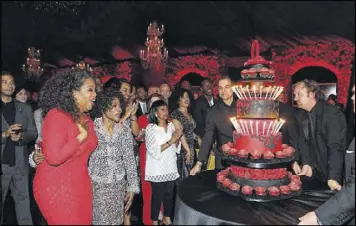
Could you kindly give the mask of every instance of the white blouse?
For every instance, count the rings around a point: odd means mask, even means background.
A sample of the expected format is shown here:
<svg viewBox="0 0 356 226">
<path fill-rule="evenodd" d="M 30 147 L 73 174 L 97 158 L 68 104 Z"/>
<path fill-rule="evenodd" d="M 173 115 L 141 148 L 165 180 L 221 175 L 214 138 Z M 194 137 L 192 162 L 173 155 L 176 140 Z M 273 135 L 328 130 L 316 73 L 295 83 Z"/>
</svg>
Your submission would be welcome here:
<svg viewBox="0 0 356 226">
<path fill-rule="evenodd" d="M 145 178 L 146 181 L 156 182 L 160 182 L 171 181 L 176 180 L 179 176 L 177 168 L 177 157 L 176 153 L 179 153 L 181 148 L 181 143 L 179 142 L 178 148 L 175 143 L 171 145 L 166 149 L 162 153 L 161 146 L 170 140 L 175 129 L 173 123 L 169 122 L 167 128 L 167 133 L 164 128 L 151 123 L 146 128 L 145 133 L 145 141 L 147 153 L 146 155 Z"/>
</svg>

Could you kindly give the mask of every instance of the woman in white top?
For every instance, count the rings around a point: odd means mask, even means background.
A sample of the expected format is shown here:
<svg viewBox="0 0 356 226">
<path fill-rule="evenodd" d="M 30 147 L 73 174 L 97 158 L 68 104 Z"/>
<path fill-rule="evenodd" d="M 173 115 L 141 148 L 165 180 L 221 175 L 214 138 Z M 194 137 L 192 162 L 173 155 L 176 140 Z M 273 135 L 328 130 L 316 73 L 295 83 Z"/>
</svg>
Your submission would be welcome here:
<svg viewBox="0 0 356 226">
<path fill-rule="evenodd" d="M 171 220 L 171 216 L 174 194 L 174 187 L 175 181 L 179 176 L 177 168 L 177 158 L 176 153 L 180 153 L 181 144 L 179 141 L 182 135 L 182 128 L 175 129 L 174 123 L 168 122 L 169 113 L 167 104 L 162 100 L 158 100 L 153 103 L 149 112 L 149 119 L 150 123 L 146 128 L 146 135 L 145 140 L 147 152 L 145 171 L 145 180 L 151 182 L 152 191 L 151 208 L 151 218 L 153 225 L 158 225 L 158 217 L 161 205 L 163 200 L 164 213 L 163 224 L 168 225 L 172 224 Z"/>
</svg>

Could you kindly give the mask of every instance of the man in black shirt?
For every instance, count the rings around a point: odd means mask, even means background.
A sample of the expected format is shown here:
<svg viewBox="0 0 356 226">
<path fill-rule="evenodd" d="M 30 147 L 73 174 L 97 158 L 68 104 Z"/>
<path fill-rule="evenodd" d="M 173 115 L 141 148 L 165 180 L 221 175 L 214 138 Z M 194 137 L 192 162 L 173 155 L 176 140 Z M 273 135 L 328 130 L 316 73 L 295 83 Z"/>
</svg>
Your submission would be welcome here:
<svg viewBox="0 0 356 226">
<path fill-rule="evenodd" d="M 221 145 L 233 140 L 233 126 L 230 121 L 230 117 L 236 116 L 236 101 L 232 88 L 232 83 L 231 79 L 227 76 L 223 76 L 218 83 L 219 95 L 221 99 L 210 109 L 208 111 L 206 118 L 206 127 L 200 151 L 199 150 L 198 160 L 196 164 L 193 168 L 189 174 L 194 175 L 199 172 L 200 172 L 202 164 L 208 160 L 209 154 L 216 136 L 218 150 L 215 154 L 215 169 L 223 169 L 221 151 Z"/>
<path fill-rule="evenodd" d="M 2 191 L 2 208 L 9 189 L 11 189 L 12 195 L 15 202 L 16 216 L 19 225 L 32 225 L 32 219 L 30 209 L 29 186 L 29 167 L 27 145 L 29 143 L 37 138 L 37 130 L 34 121 L 34 117 L 30 106 L 15 100 L 12 97 L 15 87 L 13 76 L 7 72 L 1 72 L 1 118 L 2 122 L 1 127 L 2 137 L 1 141 L 2 169 L 1 181 Z M 3 212 L 0 215 L 0 224 L 2 224 L 3 218 Z"/>
<path fill-rule="evenodd" d="M 327 103 L 323 99 L 323 95 L 317 83 L 311 80 L 303 80 L 295 85 L 294 93 L 298 108 L 300 108 L 296 115 L 300 134 L 298 142 L 300 153 L 300 161 L 301 167 L 298 163 L 294 163 L 293 168 L 296 174 L 305 175 L 326 184 L 333 190 L 337 188 L 342 182 L 344 159 L 344 155 L 346 147 L 346 122 L 344 114 L 336 107 Z"/>
</svg>

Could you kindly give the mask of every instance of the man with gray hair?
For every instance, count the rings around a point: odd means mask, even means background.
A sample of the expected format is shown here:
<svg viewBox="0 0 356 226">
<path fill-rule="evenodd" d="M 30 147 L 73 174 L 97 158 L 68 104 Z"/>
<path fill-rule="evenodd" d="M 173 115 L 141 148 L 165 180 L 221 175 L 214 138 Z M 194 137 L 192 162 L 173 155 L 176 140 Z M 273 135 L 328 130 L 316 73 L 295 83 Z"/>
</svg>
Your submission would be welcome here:
<svg viewBox="0 0 356 226">
<path fill-rule="evenodd" d="M 304 80 L 297 83 L 293 92 L 297 107 L 302 110 L 298 111 L 296 117 L 300 135 L 298 140 L 300 163 L 295 162 L 293 165 L 294 172 L 298 175 L 304 175 L 325 184 L 327 183 L 330 189 L 334 190 L 338 188 L 342 182 L 344 158 L 346 146 L 346 122 L 344 114 L 336 107 L 327 103 L 317 83 L 312 80 Z"/>
</svg>

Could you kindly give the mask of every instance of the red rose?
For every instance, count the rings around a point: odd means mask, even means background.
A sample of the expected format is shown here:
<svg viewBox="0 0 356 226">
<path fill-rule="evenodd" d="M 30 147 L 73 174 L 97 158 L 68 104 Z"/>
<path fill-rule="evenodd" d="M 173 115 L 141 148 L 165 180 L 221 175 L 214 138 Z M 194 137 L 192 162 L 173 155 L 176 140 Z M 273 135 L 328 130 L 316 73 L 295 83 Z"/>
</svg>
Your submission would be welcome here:
<svg viewBox="0 0 356 226">
<path fill-rule="evenodd" d="M 282 144 L 282 149 L 286 148 L 287 147 L 289 146 L 286 144 Z"/>
<path fill-rule="evenodd" d="M 262 155 L 262 154 L 263 153 L 258 150 L 253 150 L 249 153 L 251 154 L 251 159 L 260 159 Z"/>
<path fill-rule="evenodd" d="M 293 174 L 290 172 L 288 172 L 288 176 L 290 179 Z"/>
<path fill-rule="evenodd" d="M 241 158 L 246 158 L 248 156 L 248 152 L 244 149 L 242 149 L 238 152 L 238 156 Z"/>
<path fill-rule="evenodd" d="M 237 149 L 233 148 L 231 148 L 230 151 L 230 155 L 236 156 L 237 155 L 239 151 Z"/>
<path fill-rule="evenodd" d="M 238 177 L 239 177 L 243 178 L 245 174 L 245 172 L 243 171 L 238 171 Z"/>
<path fill-rule="evenodd" d="M 266 189 L 263 187 L 256 187 L 255 190 L 256 195 L 263 196 L 266 194 Z"/>
<path fill-rule="evenodd" d="M 230 185 L 230 189 L 233 191 L 239 191 L 240 189 L 240 185 L 236 183 L 233 183 Z"/>
<path fill-rule="evenodd" d="M 233 148 L 233 143 L 232 142 L 228 142 L 227 145 L 232 148 Z"/>
<path fill-rule="evenodd" d="M 295 192 L 300 190 L 300 186 L 295 184 L 292 184 L 291 182 L 290 186 L 289 186 L 291 191 Z"/>
<path fill-rule="evenodd" d="M 251 179 L 252 175 L 250 172 L 245 172 L 244 177 L 244 178 L 249 179 Z"/>
<path fill-rule="evenodd" d="M 273 196 L 279 196 L 280 195 L 280 191 L 279 188 L 278 188 L 274 186 L 272 188 L 271 186 L 268 190 L 270 195 Z"/>
<path fill-rule="evenodd" d="M 300 177 L 297 175 L 292 175 L 291 177 L 291 181 L 296 181 L 296 182 L 300 181 Z"/>
<path fill-rule="evenodd" d="M 223 175 L 218 175 L 217 180 L 219 183 L 223 183 L 224 179 L 225 181 L 225 176 Z"/>
<path fill-rule="evenodd" d="M 287 185 L 282 185 L 284 186 L 280 186 L 280 191 L 283 195 L 284 194 L 288 195 L 290 192 L 290 187 Z"/>
<path fill-rule="evenodd" d="M 294 149 L 292 147 L 288 147 L 283 149 L 283 154 L 284 152 L 285 156 L 289 157 L 293 156 L 294 152 Z"/>
<path fill-rule="evenodd" d="M 221 173 L 221 174 L 225 176 L 227 176 L 229 172 L 229 168 L 226 169 L 219 172 Z"/>
<path fill-rule="evenodd" d="M 274 154 L 270 151 L 267 151 L 263 154 L 263 158 L 266 159 L 273 159 L 274 158 Z"/>
<path fill-rule="evenodd" d="M 253 188 L 250 186 L 248 185 L 244 185 L 246 186 L 243 186 L 241 191 L 242 191 L 243 194 L 248 195 L 252 194 Z"/>
<path fill-rule="evenodd" d="M 229 187 L 231 184 L 232 183 L 230 179 L 226 178 L 225 179 L 223 182 L 223 186 L 225 187 Z"/>
<path fill-rule="evenodd" d="M 229 153 L 231 149 L 231 148 L 228 144 L 224 144 L 224 146 L 223 144 L 221 148 L 224 153 L 229 154 Z"/>
<path fill-rule="evenodd" d="M 285 153 L 281 151 L 279 151 L 275 153 L 276 158 L 285 158 Z"/>
</svg>

